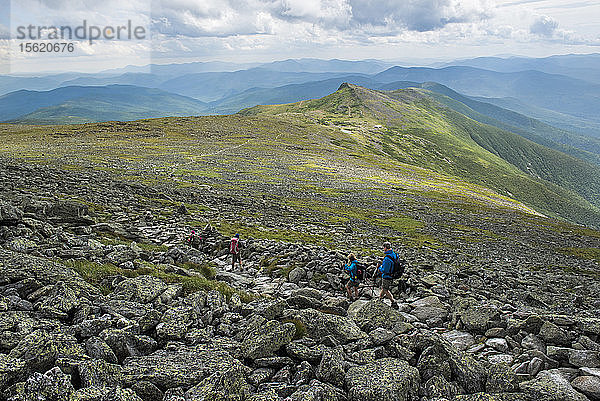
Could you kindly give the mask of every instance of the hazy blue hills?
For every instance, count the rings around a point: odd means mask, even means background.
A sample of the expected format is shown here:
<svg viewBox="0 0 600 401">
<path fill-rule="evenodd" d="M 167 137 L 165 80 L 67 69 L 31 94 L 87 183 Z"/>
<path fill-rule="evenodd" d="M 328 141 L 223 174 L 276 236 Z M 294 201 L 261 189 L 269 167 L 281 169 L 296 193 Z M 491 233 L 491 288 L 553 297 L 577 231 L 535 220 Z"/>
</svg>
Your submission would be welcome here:
<svg viewBox="0 0 600 401">
<path fill-rule="evenodd" d="M 550 74 L 537 71 L 528 71 L 509 73 L 502 73 L 470 67 L 462 67 L 458 66 L 439 69 L 417 67 L 413 68 L 393 67 L 381 73 L 374 75 L 373 79 L 380 82 L 411 81 L 424 82 L 431 81 L 440 83 L 460 92 L 470 96 L 492 97 L 496 98 L 511 97 L 531 105 L 590 120 L 600 122 L 600 85 L 562 75 Z"/>
<path fill-rule="evenodd" d="M 542 58 L 512 57 L 505 58 L 495 57 L 482 57 L 455 61 L 448 63 L 442 63 L 438 66 L 467 66 L 502 72 L 514 72 L 530 70 L 535 70 L 548 73 L 564 75 L 600 84 L 600 53 L 594 54 L 578 54 L 558 55 Z"/>
<path fill-rule="evenodd" d="M 162 82 L 158 87 L 166 91 L 192 97 L 204 101 L 214 101 L 231 96 L 252 88 L 261 87 L 276 87 L 291 84 L 317 81 L 347 75 L 343 73 L 319 73 L 297 72 L 282 72 L 261 68 L 252 68 L 252 69 L 230 72 L 188 74 Z"/>
<path fill-rule="evenodd" d="M 32 124 L 55 124 L 118 120 L 122 121 L 165 116 L 183 116 L 203 114 L 207 108 L 206 104 L 197 100 L 155 89 L 121 85 L 111 85 L 109 86 L 93 87 L 71 86 L 43 92 L 27 91 L 18 91 L 0 97 L 0 121 L 7 121 Z"/>
</svg>

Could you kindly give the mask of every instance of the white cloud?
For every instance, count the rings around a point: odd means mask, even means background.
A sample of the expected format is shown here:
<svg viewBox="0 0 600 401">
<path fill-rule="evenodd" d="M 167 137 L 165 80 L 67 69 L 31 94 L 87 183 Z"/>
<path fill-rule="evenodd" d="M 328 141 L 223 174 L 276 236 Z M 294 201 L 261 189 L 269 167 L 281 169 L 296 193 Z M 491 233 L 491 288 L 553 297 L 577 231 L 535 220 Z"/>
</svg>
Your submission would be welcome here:
<svg viewBox="0 0 600 401">
<path fill-rule="evenodd" d="M 547 37 L 552 37 L 557 30 L 559 25 L 557 21 L 552 18 L 548 16 L 544 15 L 539 17 L 531 24 L 530 28 L 530 32 L 533 34 L 542 36 Z"/>
<path fill-rule="evenodd" d="M 370 0 L 366 1 L 360 0 L 349 0 L 352 7 L 352 20 L 361 25 L 388 26 L 394 28 L 401 27 L 413 31 L 424 32 L 439 29 L 451 23 L 457 23 L 476 22 L 487 19 L 492 15 L 492 3 L 484 0 L 410 0 L 406 1 L 386 0 L 380 1 Z"/>
</svg>

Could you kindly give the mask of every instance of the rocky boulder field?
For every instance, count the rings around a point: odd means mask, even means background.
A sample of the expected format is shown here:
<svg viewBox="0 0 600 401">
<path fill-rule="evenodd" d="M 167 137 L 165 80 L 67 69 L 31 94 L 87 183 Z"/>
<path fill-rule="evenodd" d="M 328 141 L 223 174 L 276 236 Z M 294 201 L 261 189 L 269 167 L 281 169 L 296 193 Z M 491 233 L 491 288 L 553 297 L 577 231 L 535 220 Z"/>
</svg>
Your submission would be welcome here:
<svg viewBox="0 0 600 401">
<path fill-rule="evenodd" d="M 531 242 L 550 249 L 572 246 L 599 247 L 600 238 L 594 230 L 544 233 L 530 225 L 519 225 L 519 215 L 498 211 L 508 223 L 494 229 L 511 238 L 513 246 L 473 241 L 461 248 L 460 241 L 451 246 L 397 246 L 397 250 L 410 264 L 405 276 L 411 288 L 407 294 L 394 289 L 398 310 L 378 298 L 378 289 L 366 280 L 359 300 L 349 301 L 342 288 L 346 278 L 340 267 L 353 246 L 339 242 L 339 247 L 307 243 L 293 237 L 277 240 L 242 235 L 244 269 L 232 269 L 227 247 L 232 233 L 212 221 L 225 220 L 234 200 L 214 191 L 190 193 L 180 189 L 122 182 L 103 172 L 70 171 L 2 159 L 0 175 L 0 399 L 14 401 L 120 400 L 167 401 L 233 400 L 409 401 L 600 400 L 600 290 L 597 261 L 555 252 L 541 252 Z M 380 259 L 377 248 L 360 257 L 371 273 Z M 197 249 L 184 243 L 192 228 L 204 237 Z M 195 208 L 212 214 L 210 219 L 197 221 Z M 350 226 L 346 237 L 356 235 Z M 274 206 L 264 202 L 264 211 Z"/>
</svg>

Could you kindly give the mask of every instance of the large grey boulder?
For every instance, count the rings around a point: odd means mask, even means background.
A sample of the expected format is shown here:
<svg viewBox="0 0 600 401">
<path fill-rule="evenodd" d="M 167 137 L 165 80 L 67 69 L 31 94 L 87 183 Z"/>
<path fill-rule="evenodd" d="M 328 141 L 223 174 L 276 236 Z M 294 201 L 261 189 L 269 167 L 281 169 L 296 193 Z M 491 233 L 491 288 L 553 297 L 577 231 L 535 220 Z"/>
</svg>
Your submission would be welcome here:
<svg viewBox="0 0 600 401">
<path fill-rule="evenodd" d="M 212 400 L 242 401 L 246 399 L 251 392 L 251 388 L 246 379 L 250 369 L 236 361 L 230 368 L 215 372 L 187 391 L 185 395 L 187 401 L 214 401 Z"/>
<path fill-rule="evenodd" d="M 14 206 L 7 202 L 0 200 L 0 225 L 15 225 L 21 221 L 23 217 L 23 211 L 19 208 Z"/>
<path fill-rule="evenodd" d="M 288 317 L 299 320 L 306 329 L 307 336 L 317 339 L 321 339 L 328 336 L 332 336 L 343 344 L 363 338 L 368 335 L 360 330 L 354 321 L 347 317 L 324 313 L 313 309 L 307 309 L 295 312 Z"/>
<path fill-rule="evenodd" d="M 354 321 L 360 329 L 366 332 L 369 332 L 377 328 L 393 329 L 396 324 L 405 321 L 400 312 L 392 308 L 379 299 L 369 301 L 365 301 L 359 300 L 352 303 L 348 309 L 348 317 Z"/>
<path fill-rule="evenodd" d="M 429 296 L 413 302 L 409 305 L 414 309 L 410 313 L 419 319 L 419 321 L 424 322 L 431 326 L 441 324 L 448 316 L 448 311 L 445 305 L 441 303 L 441 302 L 437 296 Z"/>
<path fill-rule="evenodd" d="M 77 367 L 81 381 L 83 387 L 99 386 L 114 387 L 118 386 L 123 382 L 122 370 L 121 366 L 116 364 L 112 364 L 105 361 L 96 359 L 96 360 L 83 361 L 79 363 Z"/>
<path fill-rule="evenodd" d="M 327 349 L 325 350 L 317 371 L 317 376 L 321 381 L 330 383 L 338 387 L 343 387 L 345 378 L 343 350 L 340 346 L 333 349 Z"/>
<path fill-rule="evenodd" d="M 292 394 L 289 398 L 290 401 L 347 401 L 347 396 L 343 391 L 327 383 L 323 383 L 317 380 L 313 380 L 308 384 L 300 386 L 297 391 Z M 279 399 L 275 398 L 274 401 Z"/>
<path fill-rule="evenodd" d="M 574 389 L 567 379 L 557 370 L 547 370 L 541 372 L 532 380 L 520 384 L 520 390 L 536 401 L 588 401 L 588 398 Z"/>
<path fill-rule="evenodd" d="M 192 307 L 187 307 L 183 306 L 181 307 L 177 307 L 167 310 L 162 317 L 160 322 L 156 327 L 156 333 L 159 338 L 165 340 L 173 340 L 182 339 L 185 335 L 189 328 L 195 324 L 197 320 L 197 316 L 196 313 Z"/>
<path fill-rule="evenodd" d="M 417 369 L 409 365 L 406 361 L 390 358 L 383 358 L 375 361 L 363 366 L 353 367 L 348 370 L 345 377 L 345 381 L 349 396 L 349 401 L 417 401 L 420 381 L 419 373 Z"/>
<path fill-rule="evenodd" d="M 146 275 L 142 275 L 138 277 L 126 279 L 117 284 L 111 296 L 111 297 L 123 300 L 142 303 L 149 303 L 154 300 L 168 288 L 168 285 L 158 278 L 153 276 Z"/>
<path fill-rule="evenodd" d="M 65 286 L 79 298 L 94 298 L 100 295 L 100 291 L 95 287 L 88 283 L 76 272 L 72 269 L 62 264 L 53 262 L 43 258 L 27 255 L 6 250 L 0 248 L 0 285 L 10 284 L 20 282 L 24 280 L 34 280 L 43 286 L 53 286 L 59 282 L 63 282 Z"/>
<path fill-rule="evenodd" d="M 572 381 L 571 384 L 577 391 L 579 391 L 594 400 L 600 399 L 600 378 L 596 376 L 579 376 Z"/>
<path fill-rule="evenodd" d="M 570 346 L 571 342 L 567 331 L 554 324 L 550 322 L 546 321 L 540 329 L 539 336 L 548 344 L 556 344 L 566 346 Z"/>
<path fill-rule="evenodd" d="M 72 335 L 64 333 L 50 333 L 44 330 L 36 330 L 23 338 L 16 347 L 11 350 L 8 356 L 24 361 L 29 369 L 40 373 L 45 372 L 53 368 L 58 358 L 69 358 L 80 359 L 84 357 L 85 353 L 84 349 Z"/>
<path fill-rule="evenodd" d="M 123 329 L 107 329 L 100 333 L 100 338 L 111 348 L 119 361 L 122 362 L 125 358 L 135 356 L 147 355 L 155 351 L 158 347 L 157 341 L 151 337 L 132 333 Z"/>
<path fill-rule="evenodd" d="M 274 352 L 285 346 L 291 342 L 296 332 L 296 326 L 292 323 L 281 323 L 275 320 L 267 320 L 259 316 L 257 316 L 253 325 L 246 331 L 242 345 L 242 353 L 245 358 L 255 359 L 272 356 Z"/>
<path fill-rule="evenodd" d="M 226 371 L 238 363 L 229 353 L 218 348 L 207 344 L 203 344 L 195 346 L 180 346 L 159 350 L 147 356 L 133 357 L 127 358 L 123 364 L 123 370 L 124 382 L 129 386 L 140 380 L 148 381 L 162 389 L 167 389 L 177 387 L 190 387 L 196 385 L 202 380 L 215 372 Z"/>
<path fill-rule="evenodd" d="M 68 401 L 71 394 L 75 391 L 69 375 L 64 374 L 57 366 L 43 374 L 38 372 L 33 373 L 25 382 L 17 384 L 12 391 L 14 393 L 9 397 L 9 401 L 36 401 L 40 400 L 47 401 L 55 400 L 60 401 Z"/>
<path fill-rule="evenodd" d="M 500 311 L 496 306 L 483 303 L 472 298 L 464 298 L 457 301 L 454 306 L 454 312 L 456 317 L 468 331 L 472 331 L 482 333 L 492 326 L 490 322 L 498 319 Z"/>
<path fill-rule="evenodd" d="M 9 356 L 5 354 L 0 353 L 0 389 L 4 389 L 16 382 L 24 380 L 27 376 L 28 370 L 25 361 L 15 358 Z"/>
</svg>

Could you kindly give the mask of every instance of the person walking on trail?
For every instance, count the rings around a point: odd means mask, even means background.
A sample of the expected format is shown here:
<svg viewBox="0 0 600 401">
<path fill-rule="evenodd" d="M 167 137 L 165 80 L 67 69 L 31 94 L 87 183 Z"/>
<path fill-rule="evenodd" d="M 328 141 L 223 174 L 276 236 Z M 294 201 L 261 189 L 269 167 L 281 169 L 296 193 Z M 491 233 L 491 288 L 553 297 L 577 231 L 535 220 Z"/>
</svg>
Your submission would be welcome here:
<svg viewBox="0 0 600 401">
<path fill-rule="evenodd" d="M 391 306 L 394 308 L 398 308 L 398 305 L 394 299 L 390 291 L 392 287 L 393 281 L 392 274 L 397 256 L 392 249 L 390 242 L 383 243 L 384 257 L 382 261 L 378 267 L 378 271 L 381 275 L 382 280 L 381 283 L 381 290 L 379 298 L 382 299 L 385 297 L 391 301 Z"/>
<path fill-rule="evenodd" d="M 231 239 L 230 246 L 230 253 L 232 256 L 232 270 L 233 268 L 234 270 L 236 261 L 238 261 L 240 266 L 240 269 L 242 269 L 242 264 L 240 246 L 240 238 L 239 240 L 240 234 L 236 233 L 234 237 Z"/>
<path fill-rule="evenodd" d="M 351 300 L 358 299 L 358 289 L 360 282 L 361 278 L 359 275 L 359 269 L 358 262 L 354 254 L 350 253 L 348 257 L 348 263 L 344 267 L 345 271 L 350 277 L 345 287 L 347 291 L 348 297 Z M 355 293 L 353 298 L 352 291 Z"/>
</svg>

